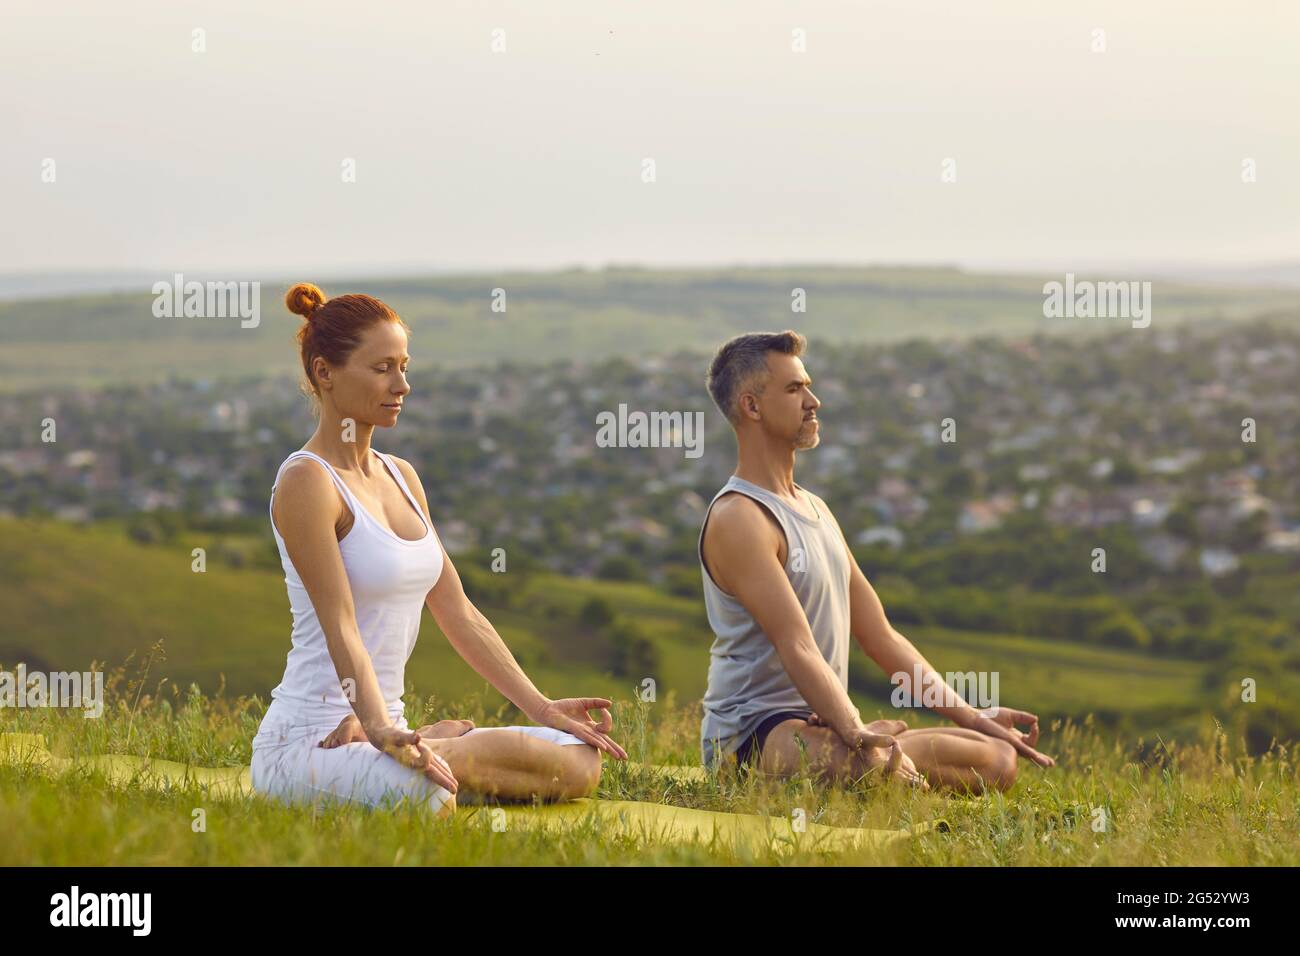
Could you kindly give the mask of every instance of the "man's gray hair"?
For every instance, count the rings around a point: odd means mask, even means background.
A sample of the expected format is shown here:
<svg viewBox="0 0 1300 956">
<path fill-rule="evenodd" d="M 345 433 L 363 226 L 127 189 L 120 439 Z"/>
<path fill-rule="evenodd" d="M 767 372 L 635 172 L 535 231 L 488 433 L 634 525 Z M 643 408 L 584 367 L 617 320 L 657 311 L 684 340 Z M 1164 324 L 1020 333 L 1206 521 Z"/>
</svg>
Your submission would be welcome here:
<svg viewBox="0 0 1300 956">
<path fill-rule="evenodd" d="M 767 353 L 773 351 L 796 356 L 802 355 L 806 347 L 806 339 L 798 332 L 787 330 L 779 333 L 748 333 L 732 338 L 720 347 L 711 362 L 706 381 L 710 393 L 718 408 L 733 426 L 739 424 L 740 416 L 736 403 L 739 396 L 757 375 L 759 379 L 753 390 L 761 394 L 767 373 Z"/>
</svg>

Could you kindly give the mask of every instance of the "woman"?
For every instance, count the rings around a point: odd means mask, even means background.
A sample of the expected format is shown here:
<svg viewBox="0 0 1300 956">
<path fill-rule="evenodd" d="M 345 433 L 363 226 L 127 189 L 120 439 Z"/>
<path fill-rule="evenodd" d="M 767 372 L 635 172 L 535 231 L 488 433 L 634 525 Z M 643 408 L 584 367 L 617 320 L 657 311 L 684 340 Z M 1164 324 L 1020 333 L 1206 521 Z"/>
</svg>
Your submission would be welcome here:
<svg viewBox="0 0 1300 956">
<path fill-rule="evenodd" d="M 406 380 L 408 328 L 386 304 L 368 295 L 344 295 L 328 301 L 316 286 L 299 283 L 286 294 L 286 307 L 306 320 L 297 334 L 306 382 L 321 419 L 313 437 L 281 465 L 272 489 L 270 512 L 295 622 L 285 672 L 254 740 L 251 771 L 254 790 L 288 803 L 339 800 L 377 806 L 406 801 L 427 806 L 442 816 L 454 811 L 457 790 L 509 799 L 564 799 L 591 794 L 599 779 L 602 751 L 620 760 L 627 755 L 610 737 L 610 701 L 602 698 L 548 699 L 530 682 L 490 623 L 469 600 L 434 530 L 422 484 L 409 462 L 371 449 L 373 428 L 395 426 L 410 389 Z M 446 720 L 411 731 L 403 716 L 404 667 L 417 639 L 422 605 L 427 607 L 452 646 L 480 674 L 540 726 L 475 729 L 470 721 Z"/>
</svg>

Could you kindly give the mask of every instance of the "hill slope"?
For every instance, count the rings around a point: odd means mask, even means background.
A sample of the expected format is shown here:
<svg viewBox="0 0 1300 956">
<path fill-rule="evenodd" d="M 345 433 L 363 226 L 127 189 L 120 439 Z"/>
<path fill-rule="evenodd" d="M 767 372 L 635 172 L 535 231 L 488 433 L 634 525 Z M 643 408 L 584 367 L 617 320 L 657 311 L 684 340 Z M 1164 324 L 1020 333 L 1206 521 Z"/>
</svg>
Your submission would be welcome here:
<svg viewBox="0 0 1300 956">
<path fill-rule="evenodd" d="M 132 541 L 114 527 L 0 519 L 0 664 L 10 670 L 21 660 L 32 670 L 86 670 L 94 659 L 115 667 L 134 651 L 141 658 L 155 641 L 163 640 L 167 660 L 151 671 L 150 684 L 165 675 L 183 687 L 193 681 L 210 692 L 224 675 L 228 694 L 268 696 L 282 674 L 291 624 L 282 576 L 269 571 L 231 568 L 210 557 L 206 573 L 191 572 L 190 542 L 146 546 Z M 473 555 L 456 561 L 477 601 L 542 690 L 553 696 L 602 694 L 618 699 L 629 699 L 645 675 L 655 678 L 658 697 L 692 705 L 703 695 L 711 637 L 699 601 L 665 595 L 645 585 L 569 579 L 546 573 L 512 573 L 510 582 L 475 568 Z M 1107 723 L 1147 735 L 1195 726 L 1193 717 L 1204 710 L 1204 665 L 1146 657 L 1130 652 L 1014 636 L 914 627 L 907 635 L 940 671 L 998 670 L 1002 702 L 1050 718 L 1096 714 Z M 407 685 L 446 702 L 483 688 L 483 681 L 456 655 L 426 615 L 421 639 L 408 666 Z M 610 657 L 617 627 L 581 624 L 581 609 L 595 597 L 612 607 L 653 649 L 644 675 L 633 662 L 616 675 Z M 888 682 L 871 661 L 854 649 L 850 684 L 866 718 L 891 713 Z M 903 716 L 918 727 L 936 722 L 928 712 L 912 711 Z"/>
<path fill-rule="evenodd" d="M 1106 323 L 1129 324 L 1127 319 L 1044 319 L 1042 283 L 1063 277 L 974 275 L 953 269 L 808 267 L 651 272 L 639 269 L 480 275 L 401 280 L 364 278 L 326 285 L 327 295 L 362 290 L 387 300 L 413 329 L 412 352 L 419 366 L 662 354 L 682 349 L 710 350 L 730 335 L 754 329 L 796 327 L 810 337 L 840 342 L 889 341 L 907 337 L 964 336 L 1036 332 L 1091 333 Z M 282 298 L 288 282 L 263 282 L 258 325 L 244 329 L 239 318 L 157 318 L 152 313 L 153 296 L 147 292 L 0 303 L 0 389 L 161 381 L 172 375 L 203 378 L 266 373 L 298 375 L 293 337 L 299 320 L 283 309 Z M 1283 290 L 1200 287 L 1161 281 L 1153 287 L 1153 326 L 1192 317 L 1239 317 L 1295 308 L 1293 294 Z M 792 312 L 792 289 L 806 290 L 806 312 Z M 493 288 L 505 290 L 506 313 L 491 311 Z"/>
</svg>

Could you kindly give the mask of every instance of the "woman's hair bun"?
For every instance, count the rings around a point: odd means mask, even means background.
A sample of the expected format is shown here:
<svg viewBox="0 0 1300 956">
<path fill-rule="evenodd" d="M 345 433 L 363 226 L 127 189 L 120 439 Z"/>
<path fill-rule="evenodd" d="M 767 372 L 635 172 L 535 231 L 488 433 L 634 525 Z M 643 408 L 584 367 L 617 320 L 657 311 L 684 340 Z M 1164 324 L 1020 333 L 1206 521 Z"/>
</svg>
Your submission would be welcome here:
<svg viewBox="0 0 1300 956">
<path fill-rule="evenodd" d="M 314 312 L 325 303 L 326 298 L 320 288 L 310 283 L 297 283 L 287 293 L 285 299 L 286 306 L 290 312 L 309 319 Z"/>
</svg>

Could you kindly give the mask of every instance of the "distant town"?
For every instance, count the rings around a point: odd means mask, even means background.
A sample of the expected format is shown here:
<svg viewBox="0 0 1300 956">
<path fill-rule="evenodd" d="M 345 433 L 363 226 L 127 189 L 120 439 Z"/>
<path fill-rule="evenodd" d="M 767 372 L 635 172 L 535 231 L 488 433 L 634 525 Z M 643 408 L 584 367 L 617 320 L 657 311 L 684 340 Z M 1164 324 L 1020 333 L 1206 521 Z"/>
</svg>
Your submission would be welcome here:
<svg viewBox="0 0 1300 956">
<path fill-rule="evenodd" d="M 902 553 L 1035 524 L 1085 532 L 1129 528 L 1152 573 L 1233 574 L 1247 553 L 1300 554 L 1300 331 L 1263 323 L 1193 323 L 1162 330 L 1121 329 L 1094 339 L 1086 350 L 1049 337 L 942 344 L 918 340 L 891 346 L 811 347 L 805 359 L 821 402 L 822 443 L 799 457 L 797 478 L 829 501 L 853 547 Z M 498 549 L 568 575 L 648 578 L 696 574 L 695 543 L 707 503 L 734 467 L 734 442 L 703 386 L 708 355 L 683 353 L 669 357 L 436 371 L 415 354 L 411 393 L 396 429 L 376 432 L 374 446 L 411 460 L 422 478 L 440 535 L 452 553 Z M 2 407 L 7 446 L 0 451 L 0 515 L 48 514 L 68 522 L 171 513 L 186 519 L 263 528 L 273 556 L 266 516 L 271 482 L 281 460 L 307 440 L 316 424 L 297 382 L 264 380 L 176 381 L 164 386 L 21 394 Z M 671 447 L 600 447 L 598 421 L 619 409 L 705 416 L 701 455 L 694 459 Z"/>
</svg>

